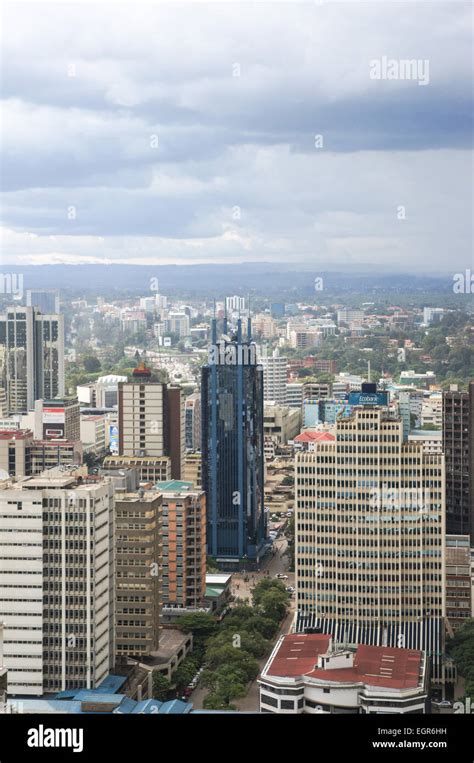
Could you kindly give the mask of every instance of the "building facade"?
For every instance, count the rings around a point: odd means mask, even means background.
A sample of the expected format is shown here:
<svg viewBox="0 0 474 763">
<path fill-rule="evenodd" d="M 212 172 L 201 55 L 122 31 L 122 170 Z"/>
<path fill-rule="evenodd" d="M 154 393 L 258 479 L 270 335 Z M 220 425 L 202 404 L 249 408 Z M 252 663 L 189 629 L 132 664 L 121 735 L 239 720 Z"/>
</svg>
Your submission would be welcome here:
<svg viewBox="0 0 474 763">
<path fill-rule="evenodd" d="M 454 389 L 443 393 L 443 446 L 446 462 L 446 533 L 455 535 L 469 534 L 471 539 L 471 545 L 474 545 L 474 382 L 470 382 L 467 392 L 461 392 Z"/>
<path fill-rule="evenodd" d="M 8 694 L 37 695 L 77 688 L 94 688 L 108 675 L 113 662 L 113 587 L 114 583 L 113 532 L 113 488 L 106 480 L 89 484 L 71 475 L 59 476 L 42 475 L 26 478 L 16 483 L 3 483 L 0 490 L 0 561 L 2 568 L 0 591 L 0 616 L 4 624 L 4 661 L 8 671 Z"/>
<path fill-rule="evenodd" d="M 206 587 L 206 504 L 204 491 L 196 489 L 189 483 L 172 480 L 168 482 L 160 482 L 155 486 L 161 497 L 163 521 L 163 608 L 196 609 L 203 606 Z"/>
<path fill-rule="evenodd" d="M 322 627 L 340 642 L 409 647 L 426 651 L 433 659 L 434 679 L 441 680 L 441 659 L 444 649 L 445 590 L 445 480 L 443 455 L 425 453 L 421 443 L 403 441 L 403 424 L 382 405 L 355 406 L 350 416 L 336 420 L 335 441 L 316 441 L 313 452 L 296 454 L 296 576 L 299 628 Z"/>
<path fill-rule="evenodd" d="M 162 506 L 161 496 L 155 492 L 140 491 L 136 493 L 117 493 L 115 503 L 115 647 L 117 657 L 128 656 L 138 657 L 149 654 L 159 649 L 160 617 L 162 602 L 162 542 L 161 538 Z"/>
<path fill-rule="evenodd" d="M 34 401 L 43 398 L 52 398 L 64 395 L 64 320 L 61 314 L 44 314 L 32 307 L 7 307 L 5 314 L 0 315 L 0 344 L 2 351 L 0 355 L 3 365 L 0 371 L 2 384 L 6 392 L 7 406 L 10 414 L 25 413 L 34 408 Z"/>
<path fill-rule="evenodd" d="M 247 339 L 242 338 L 242 322 L 238 320 L 237 334 L 230 342 L 223 338 L 218 344 L 215 318 L 212 327 L 212 343 L 209 355 L 209 363 L 202 367 L 202 481 L 206 495 L 208 516 L 207 549 L 223 568 L 237 567 L 246 561 L 257 566 L 263 549 L 265 535 L 264 494 L 263 376 L 262 368 L 257 363 L 255 346 L 251 341 L 249 320 Z"/>
</svg>

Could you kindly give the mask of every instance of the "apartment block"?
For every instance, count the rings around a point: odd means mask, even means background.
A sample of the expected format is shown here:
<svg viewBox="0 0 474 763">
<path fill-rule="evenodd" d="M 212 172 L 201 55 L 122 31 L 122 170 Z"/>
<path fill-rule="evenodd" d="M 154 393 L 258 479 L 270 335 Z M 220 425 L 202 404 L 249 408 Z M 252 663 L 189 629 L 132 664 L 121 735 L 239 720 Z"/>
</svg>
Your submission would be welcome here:
<svg viewBox="0 0 474 763">
<path fill-rule="evenodd" d="M 155 489 L 161 493 L 163 526 L 163 604 L 164 608 L 194 609 L 202 606 L 205 594 L 206 580 L 206 503 L 204 491 L 196 490 L 192 484 L 170 480 L 172 481 L 157 484 Z"/>
</svg>

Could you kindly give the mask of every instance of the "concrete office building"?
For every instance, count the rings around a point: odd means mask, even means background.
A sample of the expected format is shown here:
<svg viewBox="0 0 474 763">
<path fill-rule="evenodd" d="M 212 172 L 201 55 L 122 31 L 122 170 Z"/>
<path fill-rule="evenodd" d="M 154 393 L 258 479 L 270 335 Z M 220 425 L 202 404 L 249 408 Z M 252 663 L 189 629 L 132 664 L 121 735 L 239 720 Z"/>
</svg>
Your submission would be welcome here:
<svg viewBox="0 0 474 763">
<path fill-rule="evenodd" d="M 446 615 L 453 632 L 465 623 L 472 615 L 471 559 L 470 540 L 469 535 L 446 535 Z"/>
<path fill-rule="evenodd" d="M 183 474 L 183 480 L 186 482 L 191 482 L 195 488 L 200 488 L 202 485 L 202 458 L 200 452 L 190 452 L 185 455 Z"/>
<path fill-rule="evenodd" d="M 339 641 L 426 650 L 433 656 L 434 681 L 443 682 L 442 655 L 444 651 L 445 589 L 445 480 L 443 455 L 425 453 L 422 443 L 403 441 L 403 424 L 382 405 L 356 406 L 349 417 L 338 419 L 335 428 L 335 441 L 316 441 L 313 452 L 296 454 L 296 565 L 298 628 L 321 627 Z"/>
<path fill-rule="evenodd" d="M 114 572 L 113 545 L 113 489 L 108 482 L 100 481 L 89 484 L 82 476 L 55 473 L 26 478 L 16 483 L 3 482 L 0 486 L 0 562 L 2 570 L 0 588 L 0 617 L 4 624 L 4 661 L 8 671 L 8 694 L 36 695 L 76 688 L 94 688 L 107 676 L 113 663 L 113 578 Z"/>
<path fill-rule="evenodd" d="M 151 371 L 141 363 L 134 371 L 132 382 L 119 382 L 118 404 L 119 456 L 134 457 L 159 458 L 169 456 L 171 460 L 171 477 L 179 480 L 185 452 L 185 420 L 183 391 L 180 387 L 150 381 Z"/>
<path fill-rule="evenodd" d="M 284 405 L 286 401 L 287 373 L 287 357 L 280 357 L 278 349 L 274 349 L 272 356 L 261 355 L 259 361 L 262 366 L 263 370 L 264 402 L 273 402 Z"/>
<path fill-rule="evenodd" d="M 115 646 L 117 657 L 128 656 L 138 657 L 149 654 L 159 649 L 160 617 L 162 602 L 162 542 L 161 538 L 162 504 L 161 496 L 154 492 L 146 492 L 142 490 L 135 493 L 117 492 L 115 503 Z"/>
<path fill-rule="evenodd" d="M 5 314 L 0 315 L 0 345 L 2 349 L 1 357 L 3 361 L 1 375 L 6 396 L 9 414 L 26 413 L 33 408 L 35 399 L 60 397 L 64 395 L 64 321 L 62 315 L 43 314 L 32 307 L 7 307 Z"/>
<path fill-rule="evenodd" d="M 171 466 L 171 459 L 167 456 L 158 457 L 136 456 L 126 456 L 112 455 L 106 457 L 103 462 L 104 468 L 118 470 L 134 468 L 138 471 L 140 482 L 152 485 L 159 481 L 164 481 L 172 479 Z"/>
<path fill-rule="evenodd" d="M 82 463 L 83 447 L 81 441 L 55 440 L 35 440 L 31 430 L 17 430 L 0 431 L 0 469 L 8 473 L 10 477 L 20 478 L 37 474 L 54 467 L 61 466 L 78 466 Z"/>
<path fill-rule="evenodd" d="M 264 437 L 272 439 L 276 444 L 285 445 L 299 433 L 301 424 L 301 410 L 282 405 L 266 403 L 264 407 Z"/>
<path fill-rule="evenodd" d="M 47 440 L 52 439 L 66 439 L 72 441 L 76 441 L 81 439 L 80 425 L 80 406 L 78 401 L 74 399 L 57 398 L 52 400 L 46 399 L 39 399 L 35 401 L 34 408 L 34 428 L 35 438 Z"/>
<path fill-rule="evenodd" d="M 60 302 L 59 291 L 56 289 L 26 289 L 26 305 L 35 308 L 40 312 L 48 315 L 59 314 L 60 310 Z"/>
</svg>

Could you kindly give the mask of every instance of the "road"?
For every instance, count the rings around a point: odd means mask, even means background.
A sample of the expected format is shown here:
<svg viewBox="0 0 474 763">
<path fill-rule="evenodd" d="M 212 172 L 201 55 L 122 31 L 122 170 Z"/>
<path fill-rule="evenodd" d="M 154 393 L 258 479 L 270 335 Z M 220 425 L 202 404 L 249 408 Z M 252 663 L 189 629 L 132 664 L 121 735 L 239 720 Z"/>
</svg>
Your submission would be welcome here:
<svg viewBox="0 0 474 763">
<path fill-rule="evenodd" d="M 294 573 L 287 571 L 288 559 L 284 555 L 287 545 L 286 538 L 281 537 L 274 544 L 275 554 L 266 558 L 260 572 L 250 572 L 245 575 L 241 573 L 233 573 L 231 583 L 231 591 L 235 599 L 230 606 L 236 606 L 243 602 L 252 605 L 251 596 L 253 587 L 262 579 L 267 577 L 274 578 L 277 573 L 287 574 L 289 579 L 282 581 L 285 585 L 294 586 Z M 251 683 L 246 697 L 232 702 L 238 710 L 248 712 L 259 712 L 259 688 L 256 680 Z M 295 608 L 295 597 L 291 596 L 288 615 L 282 623 L 272 645 L 273 646 L 281 635 L 289 632 L 294 618 Z M 202 709 L 202 703 L 207 694 L 208 690 L 198 686 L 189 698 L 195 709 Z M 269 655 L 266 655 L 259 663 L 260 671 L 265 664 Z"/>
</svg>

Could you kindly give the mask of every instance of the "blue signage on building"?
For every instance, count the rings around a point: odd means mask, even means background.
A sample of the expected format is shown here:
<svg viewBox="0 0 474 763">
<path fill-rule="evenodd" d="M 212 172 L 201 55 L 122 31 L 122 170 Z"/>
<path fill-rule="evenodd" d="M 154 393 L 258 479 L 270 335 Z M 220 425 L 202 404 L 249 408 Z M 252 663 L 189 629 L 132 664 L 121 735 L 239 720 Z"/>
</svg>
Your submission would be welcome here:
<svg viewBox="0 0 474 763">
<path fill-rule="evenodd" d="M 359 391 L 355 392 L 349 392 L 348 404 L 352 406 L 374 405 L 377 406 L 387 406 L 389 401 L 389 392 L 376 392 Z"/>
</svg>

